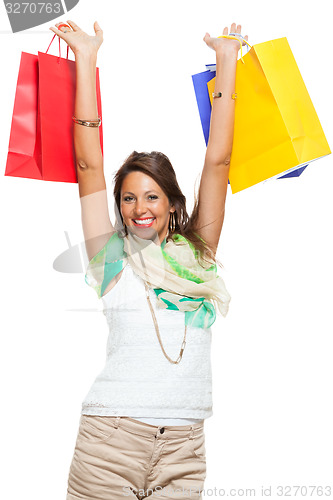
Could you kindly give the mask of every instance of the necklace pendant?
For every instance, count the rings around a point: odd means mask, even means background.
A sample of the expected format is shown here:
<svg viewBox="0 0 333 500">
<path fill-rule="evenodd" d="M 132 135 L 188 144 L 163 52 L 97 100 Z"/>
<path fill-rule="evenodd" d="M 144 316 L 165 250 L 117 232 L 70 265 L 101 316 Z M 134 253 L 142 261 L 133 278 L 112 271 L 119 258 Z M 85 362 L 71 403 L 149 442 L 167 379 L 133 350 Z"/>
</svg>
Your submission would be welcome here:
<svg viewBox="0 0 333 500">
<path fill-rule="evenodd" d="M 176 361 L 173 361 L 166 353 L 162 344 L 161 340 L 158 326 L 156 318 L 150 299 L 149 294 L 149 290 L 147 282 L 143 279 L 145 287 L 146 295 L 146 296 L 151 312 L 155 328 L 156 333 L 161 347 L 164 355 L 170 362 L 174 364 L 178 364 L 181 361 L 185 347 L 186 343 L 185 338 L 186 340 L 187 326 L 188 325 L 185 325 L 185 329 L 184 338 L 181 347 L 179 355 Z"/>
</svg>

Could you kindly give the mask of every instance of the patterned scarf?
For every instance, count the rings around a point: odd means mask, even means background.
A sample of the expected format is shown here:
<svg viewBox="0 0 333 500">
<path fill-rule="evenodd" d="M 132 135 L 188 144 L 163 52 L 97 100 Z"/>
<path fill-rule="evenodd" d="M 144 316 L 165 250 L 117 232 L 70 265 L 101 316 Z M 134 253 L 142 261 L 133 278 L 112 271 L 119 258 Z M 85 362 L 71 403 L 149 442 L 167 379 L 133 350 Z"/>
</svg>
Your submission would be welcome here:
<svg viewBox="0 0 333 500">
<path fill-rule="evenodd" d="M 166 242 L 166 237 L 160 246 L 149 239 L 143 239 L 131 232 L 122 239 L 116 231 L 100 252 L 89 262 L 85 277 L 86 283 L 94 288 L 100 298 L 113 277 L 117 274 L 129 263 L 132 268 L 137 275 L 152 285 L 157 298 L 157 307 L 173 310 L 185 311 L 185 324 L 192 327 L 207 328 L 213 324 L 216 318 L 216 305 L 221 315 L 226 316 L 231 298 L 221 277 L 217 276 L 217 267 L 215 263 L 202 267 L 197 260 L 197 251 L 192 243 L 179 234 L 172 234 L 172 240 Z"/>
</svg>

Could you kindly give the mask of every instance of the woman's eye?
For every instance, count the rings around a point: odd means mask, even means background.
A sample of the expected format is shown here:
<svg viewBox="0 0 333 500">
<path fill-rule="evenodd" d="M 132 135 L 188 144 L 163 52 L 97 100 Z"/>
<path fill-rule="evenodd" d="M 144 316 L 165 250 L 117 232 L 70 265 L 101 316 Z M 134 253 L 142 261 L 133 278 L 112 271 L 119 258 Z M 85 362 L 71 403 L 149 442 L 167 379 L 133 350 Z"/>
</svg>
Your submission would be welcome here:
<svg viewBox="0 0 333 500">
<path fill-rule="evenodd" d="M 129 196 L 127 196 L 122 199 L 126 202 L 133 199 L 133 197 Z M 156 199 L 159 198 L 155 195 L 149 195 L 148 199 L 149 198 Z"/>
</svg>

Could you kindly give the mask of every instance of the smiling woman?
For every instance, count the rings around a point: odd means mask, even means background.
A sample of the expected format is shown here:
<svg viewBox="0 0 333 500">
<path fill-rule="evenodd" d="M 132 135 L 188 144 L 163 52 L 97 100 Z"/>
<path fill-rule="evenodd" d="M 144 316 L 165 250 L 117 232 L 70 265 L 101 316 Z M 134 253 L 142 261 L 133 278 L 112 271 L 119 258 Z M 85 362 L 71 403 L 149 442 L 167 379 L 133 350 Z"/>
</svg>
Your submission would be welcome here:
<svg viewBox="0 0 333 500">
<path fill-rule="evenodd" d="M 103 40 L 103 32 L 96 21 L 94 25 L 95 36 L 88 36 L 71 20 L 68 25 L 50 29 L 69 44 L 75 55 L 76 81 L 74 140 L 83 228 L 89 262 L 85 279 L 103 301 L 109 332 L 106 364 L 92 385 L 82 404 L 81 421 L 68 480 L 67 500 L 83 498 L 123 498 L 124 488 L 129 488 L 135 498 L 147 498 L 142 489 L 162 488 L 173 487 L 172 498 L 183 498 L 184 487 L 190 488 L 190 498 L 200 500 L 206 474 L 204 423 L 212 414 L 211 326 L 216 318 L 216 312 L 227 315 L 230 298 L 223 281 L 218 275 L 215 256 L 222 228 L 233 134 L 235 78 L 241 26 L 231 25 L 235 38 L 213 38 L 206 34 L 203 41 L 216 52 L 216 91 L 220 96 L 212 106 L 210 134 L 199 190 L 191 215 L 187 214 L 186 199 L 179 186 L 174 169 L 168 157 L 160 152 L 131 152 L 114 176 L 114 195 L 116 226 L 112 225 L 109 215 L 98 125 L 96 94 L 96 66 L 97 52 Z M 222 33 L 228 35 L 227 26 Z"/>
<path fill-rule="evenodd" d="M 137 235 L 143 238 L 147 238 L 154 239 L 155 233 L 160 243 L 162 242 L 167 231 L 170 217 L 175 211 L 175 207 L 169 200 L 168 196 L 160 186 L 153 178 L 153 173 L 156 180 L 159 179 L 157 168 L 153 172 L 143 165 L 140 170 L 133 170 L 141 167 L 134 160 L 138 154 L 134 152 L 126 163 L 123 169 L 118 172 L 115 190 L 115 198 L 120 200 L 120 208 L 123 224 L 132 228 L 141 227 Z M 117 189 L 120 184 L 121 190 L 120 196 L 118 196 Z M 145 230 L 151 227 L 151 231 Z"/>
<path fill-rule="evenodd" d="M 133 151 L 114 176 L 114 188 L 115 210 L 118 222 L 126 235 L 128 226 L 133 230 L 140 225 L 141 232 L 135 234 L 143 238 L 148 238 L 161 243 L 166 236 L 166 241 L 170 241 L 174 232 L 180 234 L 193 244 L 198 253 L 198 258 L 204 262 L 215 262 L 213 250 L 200 238 L 200 227 L 198 227 L 198 211 L 199 201 L 197 197 L 190 217 L 186 208 L 186 199 L 179 186 L 174 169 L 169 159 L 165 154 L 155 151 L 150 153 Z M 135 223 L 135 219 L 154 218 L 153 222 L 143 228 L 140 222 Z M 142 231 L 149 227 L 151 231 Z"/>
</svg>

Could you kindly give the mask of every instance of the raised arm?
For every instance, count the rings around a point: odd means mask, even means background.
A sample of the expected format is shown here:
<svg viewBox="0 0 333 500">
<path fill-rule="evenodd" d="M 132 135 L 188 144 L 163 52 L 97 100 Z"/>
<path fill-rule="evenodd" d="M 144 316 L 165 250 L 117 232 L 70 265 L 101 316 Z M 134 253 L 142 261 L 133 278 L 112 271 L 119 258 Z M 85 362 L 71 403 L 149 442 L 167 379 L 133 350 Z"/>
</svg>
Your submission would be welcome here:
<svg viewBox="0 0 333 500">
<path fill-rule="evenodd" d="M 236 68 L 238 51 L 240 47 L 239 41 L 225 38 L 212 38 L 207 32 L 204 39 L 208 46 L 216 52 L 216 70 L 215 93 L 221 92 L 223 97 L 213 98 L 210 126 L 210 131 L 203 170 L 201 176 L 198 200 L 198 216 L 197 233 L 205 240 L 216 254 L 223 223 L 228 182 L 230 160 L 232 149 L 234 126 L 235 100 L 231 97 L 235 90 Z M 241 25 L 233 23 L 229 32 L 241 34 Z M 228 35 L 228 28 L 224 27 L 223 35 Z"/>
<path fill-rule="evenodd" d="M 111 224 L 108 207 L 106 186 L 103 167 L 103 158 L 100 145 L 99 127 L 89 127 L 74 123 L 74 143 L 79 191 L 81 205 L 82 223 L 87 253 L 89 260 L 97 254 L 103 247 L 115 230 Z M 98 119 L 96 88 L 96 72 L 97 52 L 103 41 L 103 33 L 96 21 L 94 24 L 95 36 L 89 36 L 84 32 L 72 21 L 66 21 L 70 27 L 61 26 L 59 31 L 58 27 L 61 23 L 57 23 L 55 28 L 49 28 L 66 42 L 74 52 L 76 65 L 76 72 L 75 117 L 82 120 L 94 120 Z"/>
</svg>

